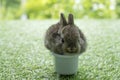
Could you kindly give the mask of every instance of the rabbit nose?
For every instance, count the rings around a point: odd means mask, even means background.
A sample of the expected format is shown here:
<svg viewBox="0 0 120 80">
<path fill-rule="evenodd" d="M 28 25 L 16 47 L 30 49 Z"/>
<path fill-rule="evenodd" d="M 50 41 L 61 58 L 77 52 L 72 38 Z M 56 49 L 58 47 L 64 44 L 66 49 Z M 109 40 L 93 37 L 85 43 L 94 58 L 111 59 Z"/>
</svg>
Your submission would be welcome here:
<svg viewBox="0 0 120 80">
<path fill-rule="evenodd" d="M 73 51 L 77 51 L 77 48 L 75 47 L 74 46 Z"/>
<path fill-rule="evenodd" d="M 70 53 L 72 50 L 72 48 L 67 48 L 67 49 Z"/>
<path fill-rule="evenodd" d="M 77 51 L 77 48 L 73 47 L 73 48 L 68 47 L 70 48 L 67 48 L 68 53 L 69 52 L 73 52 L 73 53 Z"/>
</svg>

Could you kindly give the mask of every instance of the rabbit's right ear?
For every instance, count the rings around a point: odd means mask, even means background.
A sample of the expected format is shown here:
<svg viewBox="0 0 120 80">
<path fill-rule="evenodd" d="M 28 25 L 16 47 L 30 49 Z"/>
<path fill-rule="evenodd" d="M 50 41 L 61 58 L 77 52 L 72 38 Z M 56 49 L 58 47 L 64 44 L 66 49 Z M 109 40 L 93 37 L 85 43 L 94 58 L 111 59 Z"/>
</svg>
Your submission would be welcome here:
<svg viewBox="0 0 120 80">
<path fill-rule="evenodd" d="M 60 16 L 60 24 L 63 24 L 61 25 L 66 26 L 67 24 L 67 22 L 65 18 L 63 13 L 61 13 Z"/>
<path fill-rule="evenodd" d="M 73 14 L 69 14 L 68 19 L 68 24 L 72 25 L 73 23 L 74 25 L 74 19 Z"/>
</svg>

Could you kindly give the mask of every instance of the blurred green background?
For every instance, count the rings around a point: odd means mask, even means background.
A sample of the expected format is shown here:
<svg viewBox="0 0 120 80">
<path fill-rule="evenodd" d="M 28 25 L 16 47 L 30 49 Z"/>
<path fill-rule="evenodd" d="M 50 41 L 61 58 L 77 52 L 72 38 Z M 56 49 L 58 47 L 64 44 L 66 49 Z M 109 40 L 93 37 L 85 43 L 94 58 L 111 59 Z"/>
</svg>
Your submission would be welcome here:
<svg viewBox="0 0 120 80">
<path fill-rule="evenodd" d="M 0 0 L 0 20 L 5 20 L 22 19 L 52 19 L 50 18 L 55 19 L 59 18 L 59 13 L 63 12 L 66 15 L 70 14 L 68 13 L 73 13 L 76 19 L 77 18 L 89 18 L 108 19 L 115 19 L 120 18 L 120 0 Z"/>
</svg>

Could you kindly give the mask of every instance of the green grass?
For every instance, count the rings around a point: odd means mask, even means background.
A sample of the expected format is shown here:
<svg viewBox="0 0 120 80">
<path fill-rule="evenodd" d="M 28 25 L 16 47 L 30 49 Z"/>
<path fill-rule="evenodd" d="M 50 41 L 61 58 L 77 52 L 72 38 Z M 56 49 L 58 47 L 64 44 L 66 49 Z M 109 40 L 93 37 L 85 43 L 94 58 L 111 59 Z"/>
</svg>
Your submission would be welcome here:
<svg viewBox="0 0 120 80">
<path fill-rule="evenodd" d="M 56 21 L 47 20 L 45 21 L 0 21 L 0 80 L 59 80 L 57 79 L 66 80 L 119 80 L 120 78 L 120 20 L 76 20 L 75 22 L 84 33 L 86 35 L 88 43 L 88 47 L 86 52 L 82 54 L 79 58 L 79 67 L 77 75 L 73 76 L 58 76 L 55 72 L 54 70 L 53 57 L 50 53 L 44 46 L 43 42 L 44 38 L 44 34 L 46 30 L 51 24 L 56 23 Z"/>
</svg>

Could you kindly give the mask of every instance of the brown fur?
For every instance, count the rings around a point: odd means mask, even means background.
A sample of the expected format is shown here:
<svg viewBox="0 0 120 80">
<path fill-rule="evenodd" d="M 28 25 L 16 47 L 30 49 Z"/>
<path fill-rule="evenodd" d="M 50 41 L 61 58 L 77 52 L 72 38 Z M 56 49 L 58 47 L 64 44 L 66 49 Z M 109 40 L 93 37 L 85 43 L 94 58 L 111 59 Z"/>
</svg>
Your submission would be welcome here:
<svg viewBox="0 0 120 80">
<path fill-rule="evenodd" d="M 73 15 L 71 14 L 69 14 L 68 20 L 68 24 L 66 21 L 63 14 L 61 14 L 61 18 L 59 23 L 58 21 L 58 23 L 51 26 L 50 27 L 47 31 L 46 33 L 45 40 L 45 44 L 46 48 L 50 50 L 52 52 L 59 54 L 79 54 L 85 52 L 87 45 L 86 39 L 84 35 L 80 29 L 74 24 Z"/>
</svg>

